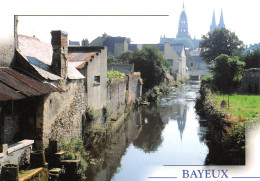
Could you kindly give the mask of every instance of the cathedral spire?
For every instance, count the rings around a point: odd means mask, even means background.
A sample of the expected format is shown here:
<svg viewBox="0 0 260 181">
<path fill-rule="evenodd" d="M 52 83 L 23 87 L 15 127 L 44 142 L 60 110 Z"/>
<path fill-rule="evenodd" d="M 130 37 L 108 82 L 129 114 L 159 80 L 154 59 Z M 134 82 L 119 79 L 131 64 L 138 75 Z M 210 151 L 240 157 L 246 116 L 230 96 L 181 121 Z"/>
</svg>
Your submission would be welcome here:
<svg viewBox="0 0 260 181">
<path fill-rule="evenodd" d="M 215 19 L 215 10 L 213 11 L 212 22 L 210 27 L 210 31 L 214 31 L 215 27 L 216 29 L 217 27 Z"/>
<path fill-rule="evenodd" d="M 179 20 L 178 32 L 176 37 L 179 38 L 189 38 L 190 40 L 190 36 L 188 30 L 188 25 L 187 16 L 184 8 L 184 4 L 183 2 L 183 7 Z"/>
<path fill-rule="evenodd" d="M 221 14 L 219 23 L 218 28 L 225 28 L 224 20 L 223 16 L 223 12 L 221 8 Z"/>
</svg>

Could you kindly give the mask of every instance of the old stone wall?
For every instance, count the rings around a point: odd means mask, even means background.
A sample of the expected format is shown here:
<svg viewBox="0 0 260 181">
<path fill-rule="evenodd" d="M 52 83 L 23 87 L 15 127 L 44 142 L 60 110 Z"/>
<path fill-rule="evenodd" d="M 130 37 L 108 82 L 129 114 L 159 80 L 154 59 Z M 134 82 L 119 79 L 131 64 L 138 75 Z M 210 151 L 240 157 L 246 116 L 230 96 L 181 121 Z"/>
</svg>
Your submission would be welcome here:
<svg viewBox="0 0 260 181">
<path fill-rule="evenodd" d="M 123 80 L 113 79 L 114 80 L 110 80 L 107 85 L 107 105 L 109 108 L 111 112 L 111 118 L 113 119 L 117 119 L 124 111 L 126 103 L 126 86 L 127 80 Z"/>
<path fill-rule="evenodd" d="M 136 73 L 130 74 L 128 76 L 128 102 L 135 103 L 136 99 L 140 98 L 142 94 L 142 88 L 141 81 L 141 77 L 139 72 L 134 72 Z"/>
<path fill-rule="evenodd" d="M 1 138 L 0 143 L 3 144 L 12 144 L 23 139 L 34 139 L 35 127 L 35 109 L 38 98 L 28 98 L 24 99 L 4 102 L 1 103 L 0 114 L 0 118 Z"/>
<path fill-rule="evenodd" d="M 19 132 L 19 128 L 20 122 L 17 116 L 13 116 L 9 115 L 10 116 L 4 116 L 3 124 L 1 132 L 2 143 L 13 143 L 16 138 L 16 137 Z"/>
<path fill-rule="evenodd" d="M 34 142 L 33 140 L 23 140 L 21 141 L 16 143 L 12 145 L 6 145 L 8 144 L 1 145 L 2 149 L 1 148 L 0 159 L 0 174 L 3 166 L 6 164 L 15 164 L 23 167 L 23 166 L 27 165 L 27 166 L 29 165 L 31 150 L 32 150 L 32 146 Z"/>
<path fill-rule="evenodd" d="M 36 142 L 36 147 L 39 148 L 43 147 L 47 148 L 49 143 L 49 139 L 54 140 L 60 140 L 68 141 L 74 138 L 80 138 L 82 135 L 82 116 L 86 108 L 86 104 L 84 98 L 85 89 L 83 80 L 70 80 L 65 83 L 66 84 L 63 89 L 66 92 L 58 93 L 53 93 L 43 98 L 41 102 L 41 106 L 38 107 L 37 116 L 36 126 L 38 135 Z"/>
<path fill-rule="evenodd" d="M 244 73 L 243 78 L 241 83 L 240 92 L 244 93 L 255 94 L 260 94 L 260 69 L 252 69 L 254 70 L 249 70 Z"/>
</svg>

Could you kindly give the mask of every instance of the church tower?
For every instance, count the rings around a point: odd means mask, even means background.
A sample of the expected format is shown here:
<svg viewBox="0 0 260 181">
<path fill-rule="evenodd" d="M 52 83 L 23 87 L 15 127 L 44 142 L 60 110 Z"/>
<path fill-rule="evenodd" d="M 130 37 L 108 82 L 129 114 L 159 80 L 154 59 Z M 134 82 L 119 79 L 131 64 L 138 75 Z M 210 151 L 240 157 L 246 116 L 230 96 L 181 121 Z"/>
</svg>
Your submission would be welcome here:
<svg viewBox="0 0 260 181">
<path fill-rule="evenodd" d="M 191 39 L 190 38 L 188 30 L 188 25 L 187 18 L 184 7 L 184 3 L 183 2 L 183 7 L 180 17 L 179 21 L 179 25 L 178 29 L 177 38 L 187 38 Z"/>
<path fill-rule="evenodd" d="M 225 28 L 224 20 L 223 15 L 223 11 L 221 9 L 221 14 L 219 23 L 218 28 Z"/>
<path fill-rule="evenodd" d="M 213 30 L 217 28 L 217 27 L 215 19 L 215 10 L 213 11 L 212 22 L 210 28 L 210 32 L 213 31 L 215 31 Z"/>
</svg>

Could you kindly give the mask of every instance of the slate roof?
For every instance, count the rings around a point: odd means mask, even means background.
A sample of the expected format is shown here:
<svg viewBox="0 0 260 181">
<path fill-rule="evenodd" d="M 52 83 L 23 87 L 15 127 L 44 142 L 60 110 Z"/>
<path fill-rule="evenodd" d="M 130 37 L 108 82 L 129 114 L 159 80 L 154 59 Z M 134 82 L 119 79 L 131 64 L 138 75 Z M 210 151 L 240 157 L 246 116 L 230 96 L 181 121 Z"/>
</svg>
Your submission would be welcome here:
<svg viewBox="0 0 260 181">
<path fill-rule="evenodd" d="M 0 67 L 0 101 L 16 100 L 21 99 L 25 99 L 23 98 L 38 96 L 48 94 L 52 92 L 64 92 L 63 90 L 55 86 L 48 83 L 43 83 L 30 77 L 20 73 L 12 69 L 4 67 Z"/>
<path fill-rule="evenodd" d="M 73 41 L 69 40 L 69 46 L 80 46 L 80 42 L 78 41 Z"/>
<path fill-rule="evenodd" d="M 205 63 L 207 62 L 203 61 L 203 59 L 199 56 L 191 56 L 193 60 L 197 62 L 198 63 Z"/>
<path fill-rule="evenodd" d="M 183 50 L 184 46 L 181 44 L 170 44 L 170 45 L 173 49 L 173 50 L 179 54 L 180 55 Z"/>
<path fill-rule="evenodd" d="M 29 63 L 39 75 L 43 78 L 47 80 L 57 80 L 61 79 L 61 77 L 55 74 L 51 68 L 50 68 L 52 61 L 52 53 L 53 55 L 52 47 L 50 44 L 43 42 L 36 38 L 22 35 L 18 35 L 19 50 L 18 51 L 25 60 L 29 62 Z M 74 66 L 69 63 L 68 64 L 68 78 L 71 79 L 81 79 L 85 78 Z"/>
<path fill-rule="evenodd" d="M 128 50 L 131 51 L 135 51 L 137 48 L 137 44 L 129 44 L 128 46 Z"/>
<path fill-rule="evenodd" d="M 114 44 L 119 43 L 123 43 L 128 40 L 127 39 L 126 37 L 109 37 L 111 36 L 107 37 L 106 38 L 103 43 L 104 46 L 107 46 L 108 52 L 114 52 Z"/>
<path fill-rule="evenodd" d="M 70 64 L 74 66 L 75 68 L 80 69 L 84 68 L 87 64 L 92 59 L 97 55 L 99 55 L 99 54 L 104 47 L 69 47 L 68 50 L 68 56 L 67 58 Z"/>
</svg>

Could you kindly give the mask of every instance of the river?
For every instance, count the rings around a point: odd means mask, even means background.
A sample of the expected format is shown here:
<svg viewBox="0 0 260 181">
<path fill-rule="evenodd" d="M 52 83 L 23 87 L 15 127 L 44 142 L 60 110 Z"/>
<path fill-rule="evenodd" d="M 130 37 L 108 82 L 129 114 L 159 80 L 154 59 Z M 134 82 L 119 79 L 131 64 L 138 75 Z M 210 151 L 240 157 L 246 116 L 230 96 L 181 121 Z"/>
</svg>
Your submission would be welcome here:
<svg viewBox="0 0 260 181">
<path fill-rule="evenodd" d="M 203 126 L 203 120 L 199 120 L 199 116 L 197 115 L 194 107 L 196 97 L 198 94 L 199 86 L 198 82 L 192 84 L 180 86 L 177 90 L 172 92 L 166 96 L 162 97 L 157 104 L 151 104 L 147 106 L 141 106 L 130 113 L 123 124 L 113 135 L 108 144 L 102 144 L 93 152 L 101 162 L 91 166 L 88 170 L 87 176 L 89 181 L 132 181 L 145 180 L 156 166 L 189 165 L 204 165 L 209 150 L 206 144 L 205 137 L 208 128 Z"/>
</svg>

